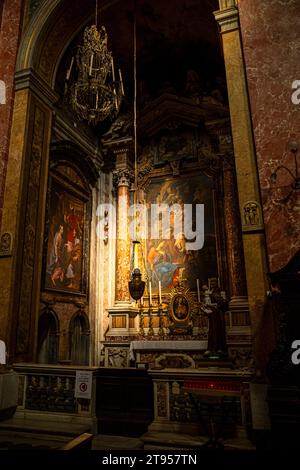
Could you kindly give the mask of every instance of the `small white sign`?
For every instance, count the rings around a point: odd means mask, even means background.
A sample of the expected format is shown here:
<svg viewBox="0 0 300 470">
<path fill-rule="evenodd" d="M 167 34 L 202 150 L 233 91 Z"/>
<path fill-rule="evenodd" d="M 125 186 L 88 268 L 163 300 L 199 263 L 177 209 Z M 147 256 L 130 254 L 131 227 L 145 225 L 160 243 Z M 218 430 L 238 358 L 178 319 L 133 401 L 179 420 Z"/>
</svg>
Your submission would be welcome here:
<svg viewBox="0 0 300 470">
<path fill-rule="evenodd" d="M 92 391 L 92 372 L 88 371 L 76 371 L 75 393 L 75 398 L 78 398 L 91 399 Z"/>
<path fill-rule="evenodd" d="M 6 363 L 6 347 L 4 341 L 0 340 L 0 363 L 1 365 L 5 365 Z"/>
</svg>

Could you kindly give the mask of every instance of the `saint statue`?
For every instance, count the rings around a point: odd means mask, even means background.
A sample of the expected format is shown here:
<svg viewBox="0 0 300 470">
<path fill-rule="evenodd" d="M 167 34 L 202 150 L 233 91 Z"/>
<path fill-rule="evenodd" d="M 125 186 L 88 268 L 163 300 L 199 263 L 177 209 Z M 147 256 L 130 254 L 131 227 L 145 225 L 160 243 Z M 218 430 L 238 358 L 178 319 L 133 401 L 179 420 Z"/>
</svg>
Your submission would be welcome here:
<svg viewBox="0 0 300 470">
<path fill-rule="evenodd" d="M 225 314 L 228 308 L 228 304 L 221 294 L 217 279 L 213 278 L 210 281 L 211 300 L 211 304 L 202 306 L 202 311 L 207 315 L 209 319 L 208 342 L 207 350 L 205 354 L 206 357 L 214 359 L 221 359 L 227 355 L 226 335 Z"/>
</svg>

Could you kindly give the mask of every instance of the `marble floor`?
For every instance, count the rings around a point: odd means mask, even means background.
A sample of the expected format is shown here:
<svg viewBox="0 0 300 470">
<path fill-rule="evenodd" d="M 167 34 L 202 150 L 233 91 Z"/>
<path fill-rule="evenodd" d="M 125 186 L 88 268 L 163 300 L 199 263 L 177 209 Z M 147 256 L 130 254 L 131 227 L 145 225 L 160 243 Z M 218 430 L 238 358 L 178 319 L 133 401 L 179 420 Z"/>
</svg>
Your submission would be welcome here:
<svg viewBox="0 0 300 470">
<path fill-rule="evenodd" d="M 51 421 L 47 421 L 12 418 L 11 420 L 0 421 L 0 449 L 27 449 L 61 449 L 77 437 L 90 432 L 89 428 L 85 425 L 82 425 Z M 93 450 L 144 450 L 191 449 L 198 449 L 205 448 L 208 439 L 204 437 L 187 435 L 169 432 L 152 432 L 147 433 L 140 437 L 132 437 L 98 434 L 93 436 L 92 445 Z M 231 440 L 223 441 L 224 450 L 254 450 L 253 446 L 245 436 L 242 435 L 237 438 Z"/>
</svg>

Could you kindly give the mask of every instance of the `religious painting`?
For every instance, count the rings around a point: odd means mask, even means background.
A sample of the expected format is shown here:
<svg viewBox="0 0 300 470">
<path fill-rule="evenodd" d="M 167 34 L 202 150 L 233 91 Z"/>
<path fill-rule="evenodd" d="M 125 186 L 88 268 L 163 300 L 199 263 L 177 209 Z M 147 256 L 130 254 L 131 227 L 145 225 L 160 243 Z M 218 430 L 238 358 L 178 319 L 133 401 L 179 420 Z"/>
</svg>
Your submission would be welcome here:
<svg viewBox="0 0 300 470">
<path fill-rule="evenodd" d="M 173 298 L 173 302 L 172 306 L 174 319 L 177 321 L 184 321 L 188 318 L 189 314 L 189 306 L 187 298 L 182 294 L 178 294 Z"/>
<path fill-rule="evenodd" d="M 69 293 L 85 293 L 85 282 L 84 277 L 85 269 L 84 265 L 85 229 L 85 221 L 86 203 L 82 200 L 66 186 L 52 179 L 49 196 L 48 209 L 48 232 L 46 242 L 45 273 L 45 288 L 58 291 L 63 291 Z"/>
<path fill-rule="evenodd" d="M 192 174 L 168 179 L 162 179 L 158 178 L 152 179 L 147 189 L 146 203 L 150 214 L 154 205 L 159 205 L 163 208 L 160 223 L 159 239 L 153 237 L 153 227 L 151 227 L 151 217 L 149 217 L 147 247 L 147 270 L 153 293 L 158 292 L 159 282 L 164 293 L 168 293 L 183 280 L 191 290 L 196 291 L 197 279 L 202 284 L 206 284 L 209 277 L 218 277 L 215 221 L 214 216 L 214 199 L 212 179 L 204 174 Z M 175 232 L 174 227 L 176 216 L 176 210 L 180 210 L 185 218 L 184 207 L 189 204 L 192 209 L 192 225 L 195 229 L 196 219 L 196 204 L 204 206 L 204 246 L 200 249 L 190 249 L 184 227 L 182 222 L 182 232 Z M 162 224 L 163 210 L 167 211 L 165 216 L 169 218 L 171 224 Z M 173 205 L 174 210 L 169 211 Z"/>
<path fill-rule="evenodd" d="M 171 334 L 191 334 L 196 318 L 198 314 L 198 308 L 197 304 L 194 299 L 192 292 L 187 288 L 183 286 L 177 286 L 171 290 L 171 291 L 168 295 L 170 299 L 168 306 L 169 328 Z"/>
</svg>

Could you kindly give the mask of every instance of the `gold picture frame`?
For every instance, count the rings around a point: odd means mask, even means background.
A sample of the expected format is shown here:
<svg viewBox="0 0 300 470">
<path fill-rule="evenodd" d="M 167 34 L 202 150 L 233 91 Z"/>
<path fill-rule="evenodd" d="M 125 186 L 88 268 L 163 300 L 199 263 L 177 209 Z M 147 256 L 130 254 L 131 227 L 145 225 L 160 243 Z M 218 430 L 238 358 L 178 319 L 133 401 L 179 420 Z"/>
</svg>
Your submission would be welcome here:
<svg viewBox="0 0 300 470">
<path fill-rule="evenodd" d="M 181 286 L 173 288 L 170 294 L 170 298 L 169 307 L 168 313 L 170 322 L 170 328 L 171 332 L 179 334 L 186 333 L 193 327 L 193 320 L 198 310 L 197 305 L 194 298 L 194 295 L 188 288 Z"/>
</svg>

